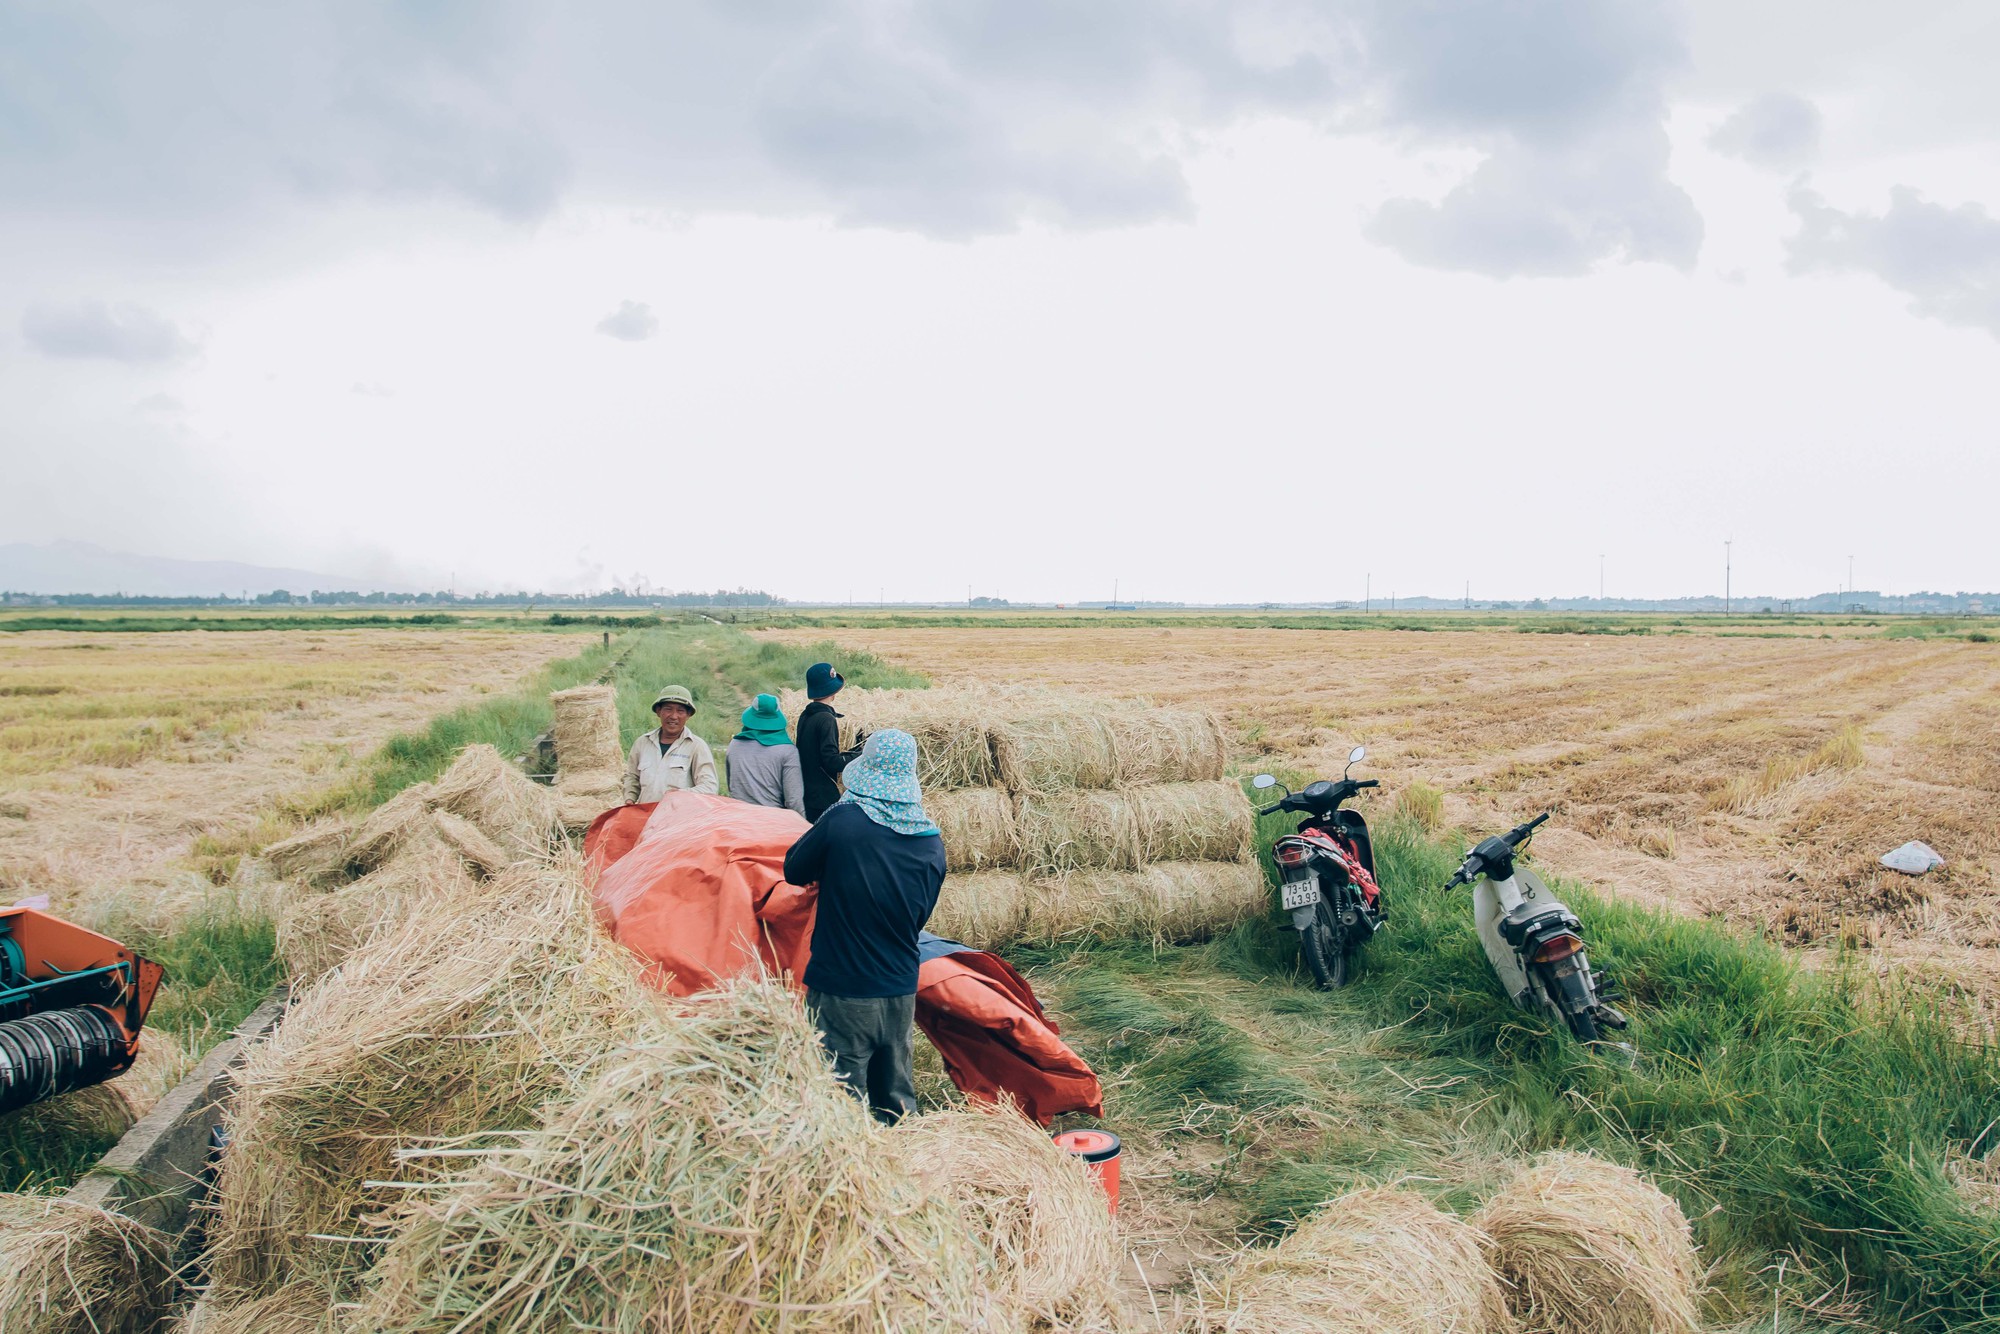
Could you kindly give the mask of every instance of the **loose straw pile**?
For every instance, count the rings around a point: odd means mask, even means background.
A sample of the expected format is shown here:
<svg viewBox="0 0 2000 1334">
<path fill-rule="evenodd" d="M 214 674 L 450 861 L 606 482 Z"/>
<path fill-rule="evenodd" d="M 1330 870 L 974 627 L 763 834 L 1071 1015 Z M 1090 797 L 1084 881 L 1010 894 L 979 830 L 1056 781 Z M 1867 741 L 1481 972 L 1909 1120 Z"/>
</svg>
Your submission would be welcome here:
<svg viewBox="0 0 2000 1334">
<path fill-rule="evenodd" d="M 1325 1206 L 1273 1247 L 1245 1252 L 1204 1296 L 1198 1327 L 1202 1334 L 1511 1334 L 1515 1329 L 1500 1283 L 1482 1256 L 1480 1233 L 1410 1190 L 1374 1187 L 1350 1194 Z"/>
<path fill-rule="evenodd" d="M 490 892 L 385 926 L 298 998 L 273 1036 L 253 1049 L 238 1075 L 208 1257 L 216 1288 L 229 1301 L 267 1295 L 288 1283 L 307 1279 L 336 1286 L 369 1258 L 369 1248 L 350 1240 L 389 1197 L 369 1183 L 388 1174 L 396 1140 L 526 1126 L 538 1104 L 563 1089 L 578 1063 L 605 1046 L 652 1003 L 627 958 L 598 929 L 574 862 L 524 865 L 497 881 Z"/>
<path fill-rule="evenodd" d="M 1055 1328 L 1069 1329 L 1106 1312 L 1115 1300 L 1112 1280 L 1122 1260 L 1105 1193 L 1082 1160 L 1054 1145 L 1047 1132 L 1009 1106 L 937 1111 L 902 1121 L 889 1136 L 924 1190 L 955 1203 L 1010 1294 Z"/>
<path fill-rule="evenodd" d="M 951 1203 L 917 1188 L 859 1105 L 835 1085 L 815 1032 L 797 997 L 775 983 L 739 983 L 700 1000 L 599 1062 L 574 1099 L 550 1109 L 541 1127 L 497 1148 L 441 1189 L 412 1194 L 357 1313 L 358 1328 L 400 1334 L 480 1328 L 516 1331 L 807 1330 L 834 1332 L 1016 1330 L 1024 1323 L 1004 1295 L 987 1292 L 980 1251 Z"/>
<path fill-rule="evenodd" d="M 168 1238 L 125 1217 L 56 1196 L 0 1194 L 0 1329 L 9 1334 L 141 1334 L 152 1329 L 168 1297 Z"/>
<path fill-rule="evenodd" d="M 1687 1221 L 1676 1202 L 1632 1170 L 1582 1153 L 1557 1152 L 1544 1155 L 1499 1189 L 1473 1221 L 1487 1237 L 1488 1259 L 1508 1285 L 1510 1302 L 1525 1327 L 1550 1334 L 1693 1334 L 1699 1327 L 1698 1296 L 1702 1276 Z"/>
</svg>

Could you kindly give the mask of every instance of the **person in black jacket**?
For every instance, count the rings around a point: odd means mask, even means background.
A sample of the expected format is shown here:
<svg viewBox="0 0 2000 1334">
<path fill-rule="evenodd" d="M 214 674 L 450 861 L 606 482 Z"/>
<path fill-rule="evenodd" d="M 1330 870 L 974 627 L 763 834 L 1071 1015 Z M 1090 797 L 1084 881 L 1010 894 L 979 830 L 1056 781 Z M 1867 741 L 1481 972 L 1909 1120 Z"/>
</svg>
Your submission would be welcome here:
<svg viewBox="0 0 2000 1334">
<path fill-rule="evenodd" d="M 859 757 L 846 766 L 847 792 L 788 850 L 783 878 L 793 885 L 818 884 L 816 913 L 804 979 L 807 1005 L 842 1084 L 882 1122 L 892 1122 L 915 1110 L 913 1075 L 913 1027 L 919 965 L 919 935 L 934 909 L 947 870 L 942 838 L 922 806 L 915 741 L 906 732 L 887 728 L 869 737 Z"/>
<path fill-rule="evenodd" d="M 812 664 L 807 673 L 807 691 L 810 701 L 797 721 L 797 745 L 803 770 L 804 814 L 808 820 L 815 821 L 840 799 L 839 780 L 845 767 L 862 752 L 860 743 L 844 752 L 838 744 L 839 715 L 828 701 L 844 687 L 844 680 L 829 663 Z"/>
</svg>

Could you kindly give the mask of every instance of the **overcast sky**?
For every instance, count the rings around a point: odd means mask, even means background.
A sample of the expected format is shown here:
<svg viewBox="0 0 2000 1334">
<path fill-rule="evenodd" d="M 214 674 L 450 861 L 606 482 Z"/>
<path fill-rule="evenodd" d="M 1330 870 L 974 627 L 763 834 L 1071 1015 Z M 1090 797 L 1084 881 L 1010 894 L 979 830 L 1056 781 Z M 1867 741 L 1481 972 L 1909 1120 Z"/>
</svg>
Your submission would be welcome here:
<svg viewBox="0 0 2000 1334">
<path fill-rule="evenodd" d="M 0 3 L 0 542 L 77 539 L 163 557 L 245 560 L 463 588 L 750 587 L 814 598 L 1105 597 L 1312 600 L 1389 594 L 1583 595 L 1647 596 L 1721 591 L 1723 540 L 1733 537 L 1737 591 L 1817 592 L 1854 575 L 1863 589 L 2000 589 L 2000 4 L 1941 0 L 1010 0 L 533 4 L 494 0 L 276 5 Z"/>
</svg>

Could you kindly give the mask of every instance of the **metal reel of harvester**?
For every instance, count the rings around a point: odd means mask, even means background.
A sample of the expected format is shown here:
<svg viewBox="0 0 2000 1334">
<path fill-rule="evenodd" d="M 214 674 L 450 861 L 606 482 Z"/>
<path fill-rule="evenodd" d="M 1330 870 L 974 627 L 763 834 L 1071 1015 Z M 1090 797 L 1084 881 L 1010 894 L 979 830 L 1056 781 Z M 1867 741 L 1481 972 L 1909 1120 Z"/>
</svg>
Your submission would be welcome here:
<svg viewBox="0 0 2000 1334">
<path fill-rule="evenodd" d="M 129 1068 L 137 1052 L 140 1031 L 165 970 L 106 937 L 32 908 L 0 908 L 0 1114 L 109 1079 Z"/>
</svg>

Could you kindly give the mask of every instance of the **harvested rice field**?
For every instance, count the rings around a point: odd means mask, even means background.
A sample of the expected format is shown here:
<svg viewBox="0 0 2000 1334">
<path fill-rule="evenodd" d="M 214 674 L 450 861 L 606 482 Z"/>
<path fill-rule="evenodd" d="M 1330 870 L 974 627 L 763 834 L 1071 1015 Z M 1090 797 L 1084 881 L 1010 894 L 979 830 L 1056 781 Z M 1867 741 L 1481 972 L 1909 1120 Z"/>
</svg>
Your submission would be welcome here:
<svg viewBox="0 0 2000 1334">
<path fill-rule="evenodd" d="M 1442 791 L 1442 820 L 1467 830 L 1494 831 L 1545 808 L 1558 814 L 1536 845 L 1544 863 L 1613 895 L 1740 923 L 1798 947 L 1857 946 L 1990 992 L 2000 992 L 2000 816 L 2000 644 L 1862 636 L 1572 635 L 1486 631 L 1438 633 L 1207 628 L 891 628 L 855 625 L 838 630 L 841 641 L 933 675 L 941 685 L 977 681 L 1062 687 L 1210 709 L 1223 717 L 1236 761 L 1336 777 L 1352 744 L 1369 746 L 1369 773 L 1384 781 L 1369 813 L 1378 819 L 1419 783 Z M 1948 864 L 1918 881 L 1880 868 L 1874 859 L 1911 838 L 1930 843 Z M 774 630 L 763 634 L 795 643 L 827 632 Z"/>
<path fill-rule="evenodd" d="M 388 630 L 119 633 L 20 632 L 0 636 L 0 900 L 48 893 L 54 909 L 92 916 L 108 905 L 169 913 L 203 889 L 200 861 L 226 880 L 232 849 L 274 805 L 334 789 L 385 738 L 513 684 L 551 660 L 575 654 L 597 636 L 415 629 Z"/>
</svg>

